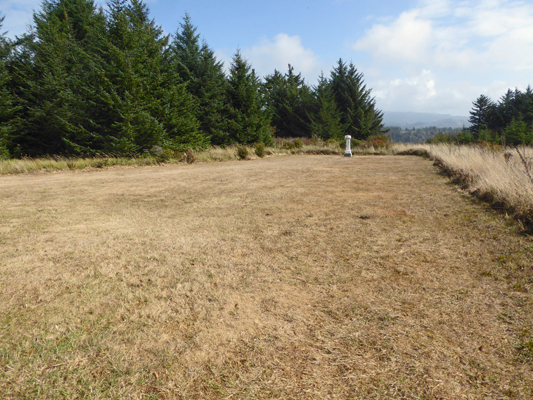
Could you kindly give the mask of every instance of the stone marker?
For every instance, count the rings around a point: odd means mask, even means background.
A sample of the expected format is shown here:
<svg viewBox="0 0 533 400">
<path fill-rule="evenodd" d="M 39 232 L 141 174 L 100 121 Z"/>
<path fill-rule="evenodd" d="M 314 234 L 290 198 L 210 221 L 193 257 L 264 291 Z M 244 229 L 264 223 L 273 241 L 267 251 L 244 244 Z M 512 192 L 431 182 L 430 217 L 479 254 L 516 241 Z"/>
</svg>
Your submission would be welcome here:
<svg viewBox="0 0 533 400">
<path fill-rule="evenodd" d="M 352 154 L 350 144 L 351 137 L 350 135 L 346 135 L 345 137 L 346 143 L 346 149 L 344 155 L 344 157 L 352 157 Z"/>
</svg>

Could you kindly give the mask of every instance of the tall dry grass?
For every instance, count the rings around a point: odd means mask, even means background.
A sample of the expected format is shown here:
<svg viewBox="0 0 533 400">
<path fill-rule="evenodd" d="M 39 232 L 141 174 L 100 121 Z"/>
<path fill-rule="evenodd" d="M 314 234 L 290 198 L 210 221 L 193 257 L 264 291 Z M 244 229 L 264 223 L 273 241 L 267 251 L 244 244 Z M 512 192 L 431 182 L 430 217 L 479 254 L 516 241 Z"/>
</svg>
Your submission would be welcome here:
<svg viewBox="0 0 533 400">
<path fill-rule="evenodd" d="M 88 157 L 65 157 L 57 156 L 53 157 L 31 158 L 14 159 L 0 160 L 0 175 L 19 174 L 29 173 L 38 171 L 47 172 L 101 168 L 117 166 L 142 166 L 159 164 L 161 160 L 154 157 L 127 157 L 109 156 Z"/>
<path fill-rule="evenodd" d="M 162 156 L 156 156 L 146 153 L 140 156 L 124 157 L 106 154 L 93 157 L 75 157 L 53 156 L 49 157 L 0 160 L 0 175 L 22 174 L 36 172 L 48 172 L 102 168 L 121 166 L 132 167 L 153 165 L 186 163 L 187 159 L 182 152 L 174 151 L 165 151 Z M 273 146 L 265 147 L 265 156 L 278 156 L 298 154 L 342 154 L 343 150 L 337 142 L 327 142 L 317 139 L 302 140 L 296 139 L 278 139 Z M 215 146 L 204 149 L 191 150 L 194 162 L 214 162 L 231 161 L 240 159 L 237 153 L 239 146 L 234 145 L 225 147 Z M 258 158 L 255 152 L 255 146 L 245 146 L 249 155 L 249 159 Z M 371 154 L 372 148 L 358 151 L 360 153 Z M 302 146 L 295 146 L 294 142 L 299 140 Z"/>
<path fill-rule="evenodd" d="M 533 149 L 528 147 L 510 148 L 504 149 L 479 146 L 467 146 L 441 144 L 437 145 L 395 145 L 396 154 L 411 154 L 415 152 L 426 152 L 442 170 L 451 176 L 473 195 L 489 201 L 495 205 L 515 215 L 529 227 L 533 225 L 533 183 L 531 179 L 531 169 L 533 165 Z"/>
</svg>

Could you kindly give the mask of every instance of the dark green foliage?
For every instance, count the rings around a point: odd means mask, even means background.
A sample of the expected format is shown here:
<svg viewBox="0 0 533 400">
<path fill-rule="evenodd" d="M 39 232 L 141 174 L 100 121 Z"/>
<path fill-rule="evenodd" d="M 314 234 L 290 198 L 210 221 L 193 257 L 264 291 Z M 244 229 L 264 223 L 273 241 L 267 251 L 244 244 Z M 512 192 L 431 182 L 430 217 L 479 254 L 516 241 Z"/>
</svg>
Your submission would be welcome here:
<svg viewBox="0 0 533 400">
<path fill-rule="evenodd" d="M 272 123 L 280 137 L 306 137 L 315 136 L 324 139 L 342 140 L 344 136 L 349 134 L 355 139 L 363 140 L 374 134 L 379 134 L 385 132 L 382 122 L 383 116 L 382 112 L 375 109 L 375 102 L 363 82 L 363 74 L 359 73 L 353 64 L 347 65 L 340 59 L 338 65 L 332 71 L 329 80 L 322 75 L 319 79 L 318 85 L 312 90 L 306 85 L 300 75 L 295 74 L 293 68 L 289 65 L 289 71 L 284 75 L 277 71 L 266 77 L 264 88 L 268 109 L 272 115 Z"/>
<path fill-rule="evenodd" d="M 57 0 L 44 2 L 41 11 L 34 15 L 35 32 L 19 41 L 10 65 L 12 85 L 22 111 L 11 120 L 17 131 L 10 140 L 13 155 L 78 154 L 95 154 L 99 152 L 111 152 L 117 154 L 134 154 L 158 145 L 168 148 L 184 148 L 206 146 L 207 140 L 200 134 L 194 114 L 194 102 L 186 87 L 175 83 L 166 51 L 169 39 L 162 36 L 162 31 L 149 17 L 149 11 L 145 4 L 137 0 L 130 1 L 113 0 L 108 3 L 109 10 L 106 16 L 97 11 L 92 0 Z"/>
<path fill-rule="evenodd" d="M 442 129 L 439 129 L 437 134 L 429 137 L 426 141 L 426 143 L 431 144 L 440 144 L 444 143 L 451 144 L 470 144 L 474 142 L 473 135 L 467 130 L 462 130 L 447 128 L 448 132 Z"/>
<path fill-rule="evenodd" d="M 340 58 L 337 66 L 332 70 L 329 85 L 333 93 L 344 131 L 345 135 L 350 135 L 355 139 L 363 140 L 374 134 L 384 133 L 383 118 L 383 113 L 375 108 L 375 100 L 371 96 L 371 92 L 363 82 L 363 74 L 358 71 L 352 63 L 348 65 Z"/>
<path fill-rule="evenodd" d="M 214 145 L 224 145 L 230 142 L 226 129 L 225 116 L 227 112 L 226 94 L 227 86 L 227 81 L 223 69 L 223 63 L 216 60 L 214 53 L 205 43 L 201 50 L 201 57 L 199 85 L 198 104 L 200 127 L 201 129 Z"/>
<path fill-rule="evenodd" d="M 162 30 L 148 17 L 148 8 L 140 1 L 132 0 L 130 5 L 126 5 L 120 0 L 114 0 L 109 3 L 110 11 L 108 17 L 108 36 L 105 55 L 106 61 L 105 75 L 108 84 L 103 87 L 101 99 L 105 101 L 108 109 L 106 127 L 112 134 L 107 136 L 106 144 L 119 152 L 136 152 L 160 143 L 164 147 L 180 149 L 205 146 L 208 142 L 198 130 L 194 103 L 184 84 L 177 83 L 165 50 L 168 44 L 168 38 L 162 36 Z"/>
<path fill-rule="evenodd" d="M 34 27 L 25 35 L 12 42 L 0 35 L 0 158 L 44 155 L 149 154 L 150 149 L 161 149 L 164 155 L 210 145 L 256 144 L 256 155 L 264 154 L 264 145 L 272 145 L 274 132 L 281 136 L 316 138 L 340 140 L 347 134 L 363 139 L 383 131 L 382 117 L 355 67 L 340 61 L 329 79 L 321 77 L 317 87 L 311 89 L 290 65 L 286 74 L 276 71 L 261 82 L 250 65 L 237 50 L 227 77 L 208 44 L 200 42 L 200 37 L 187 14 L 170 43 L 161 28 L 150 18 L 148 7 L 140 0 L 108 0 L 106 11 L 96 8 L 95 0 L 44 0 L 39 11 L 34 13 Z M 530 116 L 525 114 L 521 117 L 529 124 Z"/>
<path fill-rule="evenodd" d="M 345 130 L 341 122 L 341 116 L 337 106 L 332 88 L 325 77 L 321 74 L 318 85 L 315 89 L 314 107 L 310 118 L 311 120 L 311 125 L 312 135 L 327 140 L 331 139 L 340 141 L 344 139 Z"/>
<path fill-rule="evenodd" d="M 517 89 L 513 91 L 509 89 L 500 99 L 497 103 L 492 102 L 488 97 L 481 95 L 473 104 L 470 121 L 473 125 L 467 129 L 472 134 L 472 138 L 477 142 L 500 143 L 506 145 L 533 144 L 533 91 L 529 85 L 524 93 Z"/>
<path fill-rule="evenodd" d="M 2 32 L 2 24 L 5 17 L 0 17 L 0 159 L 9 158 L 8 143 L 13 127 L 12 128 L 11 120 L 15 111 L 14 99 L 8 88 L 9 76 L 6 65 L 11 49 L 10 50 L 11 45 L 5 38 Z"/>
<path fill-rule="evenodd" d="M 473 104 L 472 112 L 470 111 L 471 117 L 470 115 L 469 121 L 471 125 L 468 130 L 476 137 L 481 130 L 486 129 L 489 125 L 491 116 L 494 110 L 495 104 L 488 97 L 484 95 L 480 95 Z"/>
<path fill-rule="evenodd" d="M 182 22 L 179 29 L 174 36 L 171 46 L 173 66 L 175 68 L 183 82 L 188 82 L 190 86 L 194 86 L 193 92 L 197 92 L 198 79 L 200 75 L 201 63 L 201 58 L 200 35 L 196 34 L 197 28 L 193 26 L 189 15 L 187 13 Z"/>
<path fill-rule="evenodd" d="M 10 84 L 18 109 L 11 122 L 14 128 L 8 145 L 12 154 L 16 156 L 29 155 L 57 154 L 66 152 L 68 140 L 86 131 L 86 123 L 89 118 L 86 105 L 88 83 L 92 82 L 92 59 L 90 54 L 96 41 L 92 35 L 97 30 L 97 26 L 103 27 L 103 17 L 96 12 L 93 2 L 85 0 L 43 1 L 42 11 L 34 15 L 35 31 L 19 40 L 9 62 Z"/>
<path fill-rule="evenodd" d="M 173 39 L 170 49 L 172 68 L 182 82 L 186 82 L 188 91 L 192 94 L 197 108 L 195 115 L 200 124 L 200 128 L 205 138 L 209 138 L 212 144 L 222 145 L 230 143 L 225 129 L 224 115 L 226 107 L 225 100 L 225 93 L 227 85 L 222 63 L 217 61 L 213 51 L 206 44 L 200 45 L 200 36 L 196 34 L 197 28 L 193 26 L 190 17 L 186 14 L 180 28 Z"/>
<path fill-rule="evenodd" d="M 510 124 L 507 125 L 504 132 L 508 144 L 529 144 L 533 143 L 533 127 L 525 122 L 521 116 L 520 118 L 512 120 Z"/>
<path fill-rule="evenodd" d="M 270 133 L 270 115 L 264 111 L 264 101 L 259 89 L 261 85 L 254 71 L 249 64 L 242 56 L 238 50 L 233 58 L 228 82 L 227 99 L 228 108 L 227 115 L 227 130 L 230 142 L 248 144 L 259 142 L 267 144 L 272 144 L 272 139 Z"/>
<path fill-rule="evenodd" d="M 165 129 L 161 120 L 156 117 L 159 111 L 159 102 L 163 93 L 159 92 L 157 83 L 163 79 L 162 50 L 166 44 L 166 38 L 161 37 L 161 30 L 148 17 L 148 11 L 145 5 L 135 0 L 128 4 L 122 0 L 113 0 L 108 3 L 109 9 L 107 17 L 107 35 L 104 42 L 104 51 L 103 82 L 99 87 L 97 100 L 107 117 L 101 121 L 102 125 L 101 137 L 104 151 L 114 151 L 120 153 L 135 153 L 161 143 L 165 137 Z"/>
<path fill-rule="evenodd" d="M 276 70 L 273 74 L 266 77 L 263 87 L 267 104 L 267 108 L 272 116 L 271 124 L 276 127 L 278 137 L 306 137 L 310 136 L 310 121 L 308 112 L 312 99 L 312 94 L 311 90 L 305 83 L 300 74 L 294 74 L 294 69 L 289 63 L 288 72 L 284 75 Z"/>
</svg>

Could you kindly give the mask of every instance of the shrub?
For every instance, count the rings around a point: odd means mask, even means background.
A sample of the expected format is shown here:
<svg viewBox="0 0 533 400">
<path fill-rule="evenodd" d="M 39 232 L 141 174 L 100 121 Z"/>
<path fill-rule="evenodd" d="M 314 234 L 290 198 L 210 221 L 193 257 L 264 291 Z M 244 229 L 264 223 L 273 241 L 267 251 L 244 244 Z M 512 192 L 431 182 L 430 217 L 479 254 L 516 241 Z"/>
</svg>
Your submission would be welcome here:
<svg viewBox="0 0 533 400">
<path fill-rule="evenodd" d="M 303 144 L 306 145 L 315 145 L 319 144 L 319 140 L 316 136 L 312 136 L 314 137 L 308 138 L 303 139 Z"/>
<path fill-rule="evenodd" d="M 194 155 L 191 151 L 187 151 L 184 155 L 185 161 L 189 164 L 190 164 L 194 163 L 196 159 Z"/>
<path fill-rule="evenodd" d="M 263 158 L 265 155 L 265 147 L 263 143 L 261 142 L 259 142 L 255 144 L 255 153 L 258 157 Z"/>
<path fill-rule="evenodd" d="M 294 142 L 294 147 L 297 148 L 301 148 L 303 147 L 303 143 L 302 140 L 298 139 L 297 138 Z"/>
<path fill-rule="evenodd" d="M 237 150 L 237 155 L 239 159 L 243 160 L 247 158 L 249 154 L 248 151 L 248 149 L 244 146 L 239 146 Z"/>
<path fill-rule="evenodd" d="M 164 153 L 163 149 L 159 146 L 155 146 L 154 144 L 150 150 L 150 154 L 155 157 L 162 157 Z"/>
<path fill-rule="evenodd" d="M 388 148 L 392 145 L 390 141 L 388 136 L 384 134 L 374 134 L 369 137 L 365 142 L 360 143 L 360 146 L 364 148 L 374 147 L 375 149 L 379 148 L 383 149 L 384 148 Z M 355 142 L 355 139 L 351 141 Z"/>
<path fill-rule="evenodd" d="M 358 139 L 353 139 L 352 137 L 351 142 L 351 146 L 353 147 L 357 147 L 363 145 L 364 142 Z M 345 141 L 341 141 L 340 143 L 340 147 L 343 148 L 345 148 L 346 144 Z"/>
</svg>

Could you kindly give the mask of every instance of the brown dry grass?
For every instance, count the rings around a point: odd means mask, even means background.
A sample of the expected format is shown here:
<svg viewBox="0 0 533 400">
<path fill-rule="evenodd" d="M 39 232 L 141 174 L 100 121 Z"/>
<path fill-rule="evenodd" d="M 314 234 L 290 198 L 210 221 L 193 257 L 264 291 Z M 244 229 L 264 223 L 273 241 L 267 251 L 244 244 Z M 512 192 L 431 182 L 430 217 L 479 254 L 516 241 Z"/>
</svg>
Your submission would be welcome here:
<svg viewBox="0 0 533 400">
<path fill-rule="evenodd" d="M 525 147 L 501 149 L 492 149 L 485 146 L 440 144 L 436 145 L 411 145 L 399 144 L 394 147 L 396 153 L 423 152 L 435 161 L 438 166 L 472 194 L 490 203 L 515 217 L 529 233 L 533 233 L 533 148 Z"/>
<path fill-rule="evenodd" d="M 500 399 L 533 397 L 532 240 L 517 234 L 511 224 L 458 190 L 432 168 L 431 162 L 417 157 L 378 157 L 296 156 L 233 162 L 0 177 L 0 398 L 80 398 L 183 399 L 219 398 L 296 399 Z"/>
</svg>

